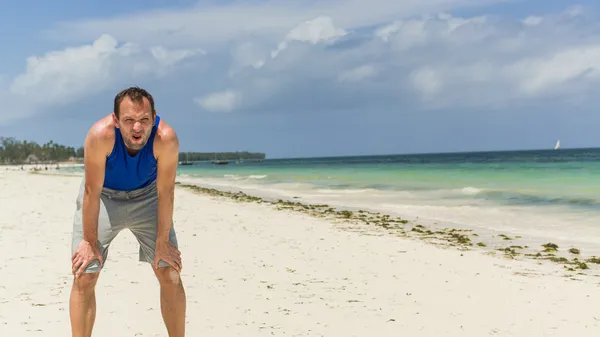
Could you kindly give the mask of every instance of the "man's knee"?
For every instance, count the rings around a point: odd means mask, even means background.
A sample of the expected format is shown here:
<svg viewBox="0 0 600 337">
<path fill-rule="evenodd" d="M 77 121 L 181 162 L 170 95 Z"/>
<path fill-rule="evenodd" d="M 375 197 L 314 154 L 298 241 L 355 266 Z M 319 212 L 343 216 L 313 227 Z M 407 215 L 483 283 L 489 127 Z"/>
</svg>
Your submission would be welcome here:
<svg viewBox="0 0 600 337">
<path fill-rule="evenodd" d="M 84 273 L 74 280 L 73 286 L 75 290 L 83 292 L 92 291 L 94 290 L 99 276 L 99 272 L 96 272 L 92 273 Z"/>
<path fill-rule="evenodd" d="M 181 284 L 181 280 L 180 275 L 173 267 L 170 266 L 166 267 L 161 267 L 156 270 L 155 271 L 156 276 L 161 286 L 167 286 L 165 287 L 173 286 L 177 286 Z"/>
</svg>

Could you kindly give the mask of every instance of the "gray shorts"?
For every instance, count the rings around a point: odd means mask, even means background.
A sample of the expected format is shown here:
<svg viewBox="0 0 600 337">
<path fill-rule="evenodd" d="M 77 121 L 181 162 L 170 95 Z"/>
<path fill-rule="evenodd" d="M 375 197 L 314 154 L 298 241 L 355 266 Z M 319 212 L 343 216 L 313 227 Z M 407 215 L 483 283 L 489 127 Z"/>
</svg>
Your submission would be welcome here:
<svg viewBox="0 0 600 337">
<path fill-rule="evenodd" d="M 132 191 L 120 191 L 104 188 L 101 193 L 98 226 L 98 246 L 103 257 L 104 264 L 106 264 L 109 245 L 121 230 L 128 229 L 134 234 L 139 244 L 139 261 L 153 263 L 157 235 L 158 217 L 158 199 L 156 182 L 146 187 Z M 83 237 L 82 212 L 85 178 L 81 184 L 79 194 L 76 201 L 76 209 L 73 222 L 72 241 L 71 251 L 72 255 Z M 85 268 L 85 273 L 99 272 L 101 268 L 98 261 L 94 260 Z M 175 231 L 172 225 L 169 236 L 169 241 L 178 248 Z M 158 267 L 170 266 L 165 262 L 161 260 Z"/>
</svg>

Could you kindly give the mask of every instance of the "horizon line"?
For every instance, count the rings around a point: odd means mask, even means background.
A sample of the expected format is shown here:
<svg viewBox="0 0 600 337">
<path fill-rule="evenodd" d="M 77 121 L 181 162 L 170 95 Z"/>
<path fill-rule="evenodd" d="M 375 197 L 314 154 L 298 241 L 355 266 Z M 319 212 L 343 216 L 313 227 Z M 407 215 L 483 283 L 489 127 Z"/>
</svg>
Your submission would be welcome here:
<svg viewBox="0 0 600 337">
<path fill-rule="evenodd" d="M 285 157 L 274 157 L 270 158 L 267 156 L 264 160 L 275 159 L 279 160 L 284 159 L 311 159 L 320 158 L 365 157 L 373 157 L 396 156 L 400 155 L 405 156 L 433 155 L 448 154 L 464 154 L 491 153 L 514 152 L 522 152 L 543 151 L 554 152 L 576 150 L 585 150 L 600 149 L 600 147 L 572 147 L 568 148 L 561 148 L 556 150 L 552 148 L 542 148 L 520 149 L 490 150 L 455 151 L 429 152 L 418 152 L 396 153 L 372 154 L 363 154 L 341 155 L 313 156 Z"/>
</svg>

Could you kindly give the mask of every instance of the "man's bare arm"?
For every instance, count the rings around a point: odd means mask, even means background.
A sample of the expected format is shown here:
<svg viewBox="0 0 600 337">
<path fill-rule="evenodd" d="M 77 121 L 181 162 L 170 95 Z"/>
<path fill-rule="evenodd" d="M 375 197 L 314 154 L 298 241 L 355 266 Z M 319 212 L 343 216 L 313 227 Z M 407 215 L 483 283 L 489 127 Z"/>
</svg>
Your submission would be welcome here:
<svg viewBox="0 0 600 337">
<path fill-rule="evenodd" d="M 174 197 L 176 174 L 178 164 L 179 144 L 177 136 L 173 130 L 169 128 L 161 137 L 157 160 L 157 182 L 158 204 L 158 230 L 157 241 L 163 241 L 165 242 L 169 240 L 169 235 L 172 225 L 172 220 L 174 205 Z"/>
<path fill-rule="evenodd" d="M 100 197 L 105 175 L 106 151 L 106 136 L 104 136 L 102 130 L 92 129 L 88 134 L 84 143 L 85 188 L 82 208 L 83 235 L 83 239 L 93 246 L 97 246 L 98 232 L 98 221 L 100 206 Z"/>
</svg>

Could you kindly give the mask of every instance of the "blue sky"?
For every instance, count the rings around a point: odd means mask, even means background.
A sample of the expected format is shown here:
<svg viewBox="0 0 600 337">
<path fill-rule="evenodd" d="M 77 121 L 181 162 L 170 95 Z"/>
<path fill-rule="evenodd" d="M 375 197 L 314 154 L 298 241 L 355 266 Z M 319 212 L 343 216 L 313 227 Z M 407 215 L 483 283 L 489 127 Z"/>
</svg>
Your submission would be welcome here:
<svg viewBox="0 0 600 337">
<path fill-rule="evenodd" d="M 286 157 L 545 148 L 551 148 L 558 138 L 564 147 L 600 147 L 598 103 L 600 64 L 599 5 L 592 1 L 474 0 L 414 0 L 228 1 L 148 0 L 88 2 L 59 0 L 51 2 L 3 1 L 0 16 L 0 42 L 3 46 L 0 65 L 0 135 L 42 142 L 51 140 L 79 147 L 91 123 L 112 111 L 113 96 L 123 87 L 139 84 L 155 96 L 158 113 L 178 131 L 182 151 L 262 151 L 270 157 Z"/>
</svg>

